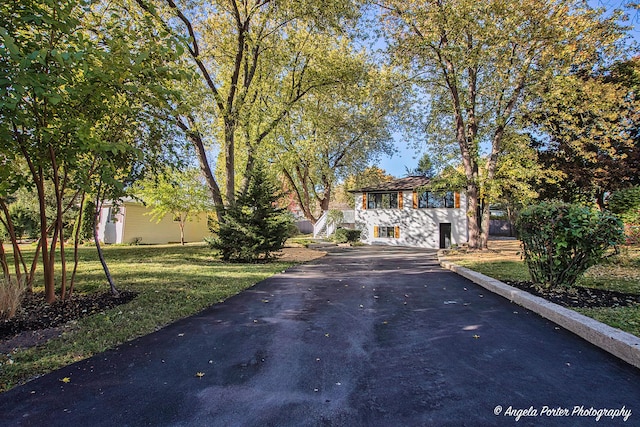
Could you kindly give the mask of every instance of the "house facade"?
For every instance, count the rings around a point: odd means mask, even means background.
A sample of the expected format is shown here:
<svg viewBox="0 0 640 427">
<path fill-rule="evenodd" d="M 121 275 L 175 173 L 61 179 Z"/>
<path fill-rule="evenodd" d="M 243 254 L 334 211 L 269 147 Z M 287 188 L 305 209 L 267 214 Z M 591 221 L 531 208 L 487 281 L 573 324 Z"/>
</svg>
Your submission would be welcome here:
<svg viewBox="0 0 640 427">
<path fill-rule="evenodd" d="M 363 243 L 418 247 L 435 249 L 446 248 L 468 242 L 467 202 L 465 193 L 451 192 L 440 194 L 422 190 L 429 181 L 427 177 L 407 177 L 369 187 L 353 190 L 355 197 L 355 217 L 356 227 L 362 231 L 361 238 Z"/>
<path fill-rule="evenodd" d="M 128 244 L 132 243 L 155 244 L 180 243 L 180 229 L 178 223 L 169 215 L 165 215 L 158 223 L 150 214 L 151 209 L 132 199 L 128 198 L 117 204 L 106 200 L 101 206 L 98 227 L 98 239 L 105 244 Z M 202 242 L 206 236 L 211 234 L 208 228 L 207 216 L 204 212 L 196 218 L 187 221 L 184 228 L 185 236 L 185 242 Z"/>
</svg>

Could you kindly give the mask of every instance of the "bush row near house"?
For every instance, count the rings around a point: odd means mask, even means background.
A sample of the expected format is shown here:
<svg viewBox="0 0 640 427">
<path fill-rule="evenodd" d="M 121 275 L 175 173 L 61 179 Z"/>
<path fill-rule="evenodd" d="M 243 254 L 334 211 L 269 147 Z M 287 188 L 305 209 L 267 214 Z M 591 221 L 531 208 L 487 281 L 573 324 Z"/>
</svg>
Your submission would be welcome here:
<svg viewBox="0 0 640 427">
<path fill-rule="evenodd" d="M 333 236 L 333 240 L 337 243 L 354 243 L 359 241 L 361 234 L 361 230 L 341 228 L 338 228 Z"/>
</svg>

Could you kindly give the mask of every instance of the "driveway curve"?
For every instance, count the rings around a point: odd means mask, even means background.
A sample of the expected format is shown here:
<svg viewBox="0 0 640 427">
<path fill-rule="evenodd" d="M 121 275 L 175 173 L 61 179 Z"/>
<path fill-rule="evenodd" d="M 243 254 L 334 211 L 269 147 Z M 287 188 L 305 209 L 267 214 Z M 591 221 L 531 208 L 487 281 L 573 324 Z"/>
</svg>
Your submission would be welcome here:
<svg viewBox="0 0 640 427">
<path fill-rule="evenodd" d="M 335 250 L 319 260 L 290 269 L 192 317 L 87 360 L 72 365 L 0 395 L 0 425 L 183 426 L 271 426 L 588 425 L 640 425 L 640 371 L 544 319 L 438 266 L 434 251 L 375 246 Z M 67 384 L 59 381 L 66 376 L 72 380 Z"/>
</svg>

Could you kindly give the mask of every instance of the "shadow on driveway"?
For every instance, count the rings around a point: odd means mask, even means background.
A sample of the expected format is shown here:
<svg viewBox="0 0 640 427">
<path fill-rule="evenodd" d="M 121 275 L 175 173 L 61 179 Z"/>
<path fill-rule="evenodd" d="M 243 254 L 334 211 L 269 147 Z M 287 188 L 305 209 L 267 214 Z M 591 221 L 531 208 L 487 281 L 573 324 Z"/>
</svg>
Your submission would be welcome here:
<svg viewBox="0 0 640 427">
<path fill-rule="evenodd" d="M 283 426 L 562 425 L 640 425 L 640 371 L 525 309 L 521 308 L 438 266 L 434 251 L 385 247 L 361 247 L 335 251 L 318 260 L 291 269 L 262 282 L 239 295 L 159 331 L 60 370 L 0 395 L 0 425 Z M 70 384 L 59 381 L 69 376 Z"/>
</svg>

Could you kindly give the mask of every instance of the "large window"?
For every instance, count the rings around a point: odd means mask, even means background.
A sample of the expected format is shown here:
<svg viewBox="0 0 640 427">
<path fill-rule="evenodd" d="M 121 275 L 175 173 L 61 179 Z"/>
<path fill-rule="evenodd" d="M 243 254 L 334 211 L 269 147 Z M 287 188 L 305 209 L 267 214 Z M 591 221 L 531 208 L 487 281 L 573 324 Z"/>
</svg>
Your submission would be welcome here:
<svg viewBox="0 0 640 427">
<path fill-rule="evenodd" d="M 453 192 L 448 192 L 444 194 L 444 195 L 426 191 L 419 195 L 418 202 L 418 208 L 455 208 L 455 198 Z"/>
<path fill-rule="evenodd" d="M 387 193 L 367 193 L 367 209 L 398 209 L 398 192 L 389 192 Z"/>
</svg>

